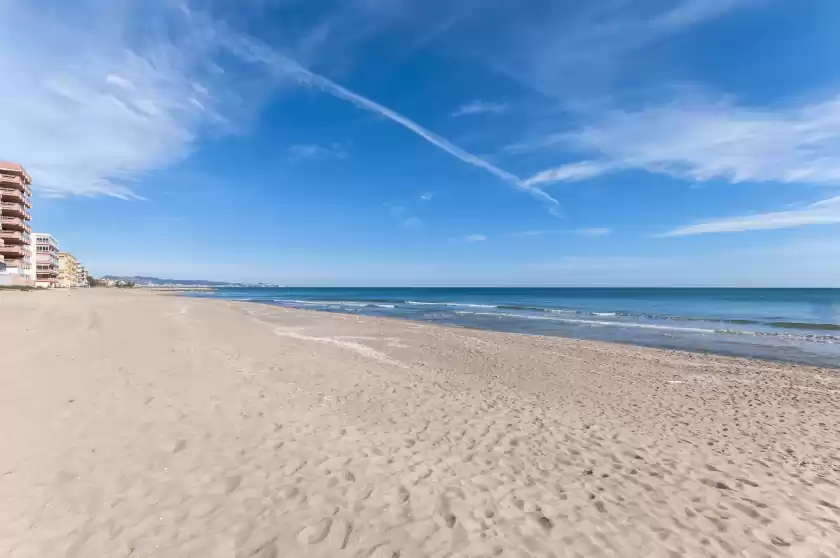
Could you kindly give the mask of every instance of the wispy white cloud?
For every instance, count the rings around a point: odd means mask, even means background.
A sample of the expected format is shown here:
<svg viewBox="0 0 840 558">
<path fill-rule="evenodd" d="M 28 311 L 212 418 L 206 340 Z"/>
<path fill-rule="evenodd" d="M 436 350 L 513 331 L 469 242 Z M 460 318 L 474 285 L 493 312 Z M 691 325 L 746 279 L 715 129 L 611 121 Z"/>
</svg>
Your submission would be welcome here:
<svg viewBox="0 0 840 558">
<path fill-rule="evenodd" d="M 403 115 L 302 66 L 299 62 L 183 3 L 164 3 L 144 9 L 144 32 L 136 33 L 133 8 L 128 4 L 86 0 L 74 5 L 72 17 L 33 8 L 21 0 L 14 0 L 0 5 L 0 73 L 16 76 L 15 86 L 0 89 L 0 102 L 4 108 L 0 148 L 5 157 L 22 162 L 36 177 L 38 193 L 49 195 L 109 195 L 127 199 L 138 198 L 133 185 L 148 174 L 187 159 L 206 132 L 239 132 L 240 113 L 257 111 L 259 107 L 254 98 L 244 99 L 243 72 L 238 66 L 235 79 L 219 62 L 232 54 L 257 69 L 257 77 L 271 76 L 263 90 L 272 90 L 276 84 L 292 82 L 320 90 L 398 124 L 453 157 L 485 171 L 542 201 L 556 214 L 560 205 L 553 197 L 485 159 L 467 151 Z M 325 156 L 336 149 L 309 145 L 292 148 L 290 155 L 301 158 Z M 303 33 L 304 43 L 324 43 L 330 34 L 327 25 L 318 33 Z M 34 28 L 45 30 L 40 36 L 28 31 Z"/>
<path fill-rule="evenodd" d="M 399 223 L 399 226 L 405 229 L 418 230 L 424 227 L 425 223 L 420 217 L 409 215 L 409 209 L 407 206 L 400 203 L 391 203 L 389 202 L 384 204 L 390 217 Z"/>
<path fill-rule="evenodd" d="M 568 97 L 582 92 L 591 93 L 602 85 L 608 85 L 623 72 L 634 72 L 636 58 L 645 48 L 693 27 L 712 22 L 741 7 L 766 1 L 762 0 L 592 0 L 585 2 L 532 2 L 523 10 L 521 3 L 510 0 L 488 2 L 484 0 L 433 1 L 401 0 L 363 0 L 365 1 L 329 3 L 339 7 L 327 19 L 328 34 L 323 32 L 323 19 L 310 26 L 320 48 L 325 46 L 333 54 L 329 58 L 342 60 L 356 46 L 375 35 L 400 36 L 405 42 L 396 48 L 404 53 L 423 46 L 433 45 L 437 53 L 484 65 L 494 73 L 503 73 L 529 88 L 535 89 L 552 97 Z M 324 68 L 323 56 L 316 66 L 298 52 L 295 58 L 306 66 Z M 324 70 L 332 76 L 338 72 Z"/>
<path fill-rule="evenodd" d="M 167 4 L 144 7 L 144 20 L 152 25 L 167 25 L 172 33 L 153 33 L 141 38 L 128 32 L 133 12 L 127 4 L 82 0 L 74 3 L 70 14 L 41 9 L 21 0 L 13 0 L 0 5 L 0 73 L 6 77 L 0 95 L 4 115 L 0 124 L 0 150 L 5 158 L 22 162 L 33 176 L 35 193 L 49 196 L 104 195 L 127 199 L 138 198 L 133 182 L 149 173 L 186 159 L 203 131 L 228 129 L 223 113 L 236 95 L 207 64 L 216 50 L 213 40 L 189 25 L 183 13 Z"/>
<path fill-rule="evenodd" d="M 402 226 L 407 229 L 411 229 L 416 230 L 421 228 L 424 226 L 424 222 L 420 218 L 416 217 L 410 217 L 403 221 Z"/>
<path fill-rule="evenodd" d="M 568 229 L 533 229 L 514 233 L 510 236 L 517 237 L 536 237 L 563 234 L 573 234 L 585 237 L 601 237 L 610 235 L 613 229 L 600 227 L 594 228 Z"/>
<path fill-rule="evenodd" d="M 610 171 L 614 169 L 616 165 L 606 162 L 584 161 L 564 165 L 555 168 L 542 171 L 523 182 L 531 187 L 549 183 L 569 181 L 579 181 L 593 178 Z"/>
<path fill-rule="evenodd" d="M 461 161 L 482 169 L 528 193 L 550 206 L 553 211 L 560 207 L 556 199 L 544 192 L 527 184 L 515 175 L 459 147 L 404 116 L 369 99 L 347 89 L 322 76 L 301 69 L 304 73 L 304 83 L 321 89 L 337 97 L 348 101 L 362 108 L 383 116 L 404 127 L 433 145 L 448 153 Z"/>
<path fill-rule="evenodd" d="M 323 146 L 311 144 L 300 144 L 291 146 L 288 151 L 290 156 L 293 160 L 312 159 L 346 158 L 348 154 L 343 145 L 339 143 L 334 143 L 328 146 Z"/>
<path fill-rule="evenodd" d="M 127 90 L 134 90 L 135 88 L 134 84 L 126 78 L 113 74 L 109 74 L 106 78 L 106 83 L 118 86 Z"/>
<path fill-rule="evenodd" d="M 465 237 L 464 240 L 468 242 L 482 242 L 487 240 L 487 236 L 480 234 L 473 234 Z"/>
<path fill-rule="evenodd" d="M 424 193 L 419 196 L 419 200 L 424 201 L 429 201 L 433 199 L 434 195 L 435 194 L 431 192 L 428 192 Z"/>
<path fill-rule="evenodd" d="M 511 237 L 532 237 L 545 236 L 555 234 L 566 233 L 568 230 L 560 229 L 533 229 L 512 233 Z"/>
<path fill-rule="evenodd" d="M 519 4 L 511 3 L 507 7 L 515 7 L 500 17 L 496 11 L 494 21 L 481 28 L 484 36 L 463 32 L 449 39 L 497 71 L 501 71 L 521 84 L 550 98 L 579 100 L 610 93 L 612 88 L 624 75 L 633 73 L 646 50 L 654 48 L 666 40 L 689 29 L 715 21 L 738 9 L 762 2 L 757 0 L 591 0 L 587 2 L 554 2 L 530 4 L 528 10 L 521 9 Z"/>
<path fill-rule="evenodd" d="M 666 32 L 673 30 L 677 30 L 706 21 L 713 18 L 718 17 L 736 8 L 755 2 L 757 0 L 680 0 L 669 9 L 651 20 L 651 27 Z"/>
<path fill-rule="evenodd" d="M 579 236 L 590 237 L 602 237 L 610 235 L 613 231 L 609 228 L 604 228 L 585 228 L 579 229 L 575 231 Z"/>
<path fill-rule="evenodd" d="M 688 236 L 715 233 L 728 233 L 759 230 L 781 229 L 815 225 L 823 225 L 840 224 L 840 196 L 831 198 L 811 204 L 803 208 L 785 211 L 770 212 L 744 216 L 718 219 L 678 228 L 657 236 L 664 237 Z"/>
<path fill-rule="evenodd" d="M 482 158 L 467 151 L 405 116 L 368 98 L 348 89 L 333 81 L 302 66 L 294 60 L 249 37 L 228 34 L 225 38 L 229 49 L 244 60 L 254 63 L 265 65 L 281 76 L 293 78 L 301 85 L 319 89 L 335 97 L 349 102 L 358 107 L 393 121 L 435 146 L 463 162 L 484 170 L 547 204 L 551 212 L 556 214 L 559 210 L 559 204 L 556 199 L 539 189 L 527 184 L 514 174 L 503 169 Z"/>
<path fill-rule="evenodd" d="M 231 53 L 274 78 L 266 89 L 271 91 L 278 81 L 318 89 L 395 123 L 461 161 L 481 169 L 545 203 L 554 214 L 559 214 L 559 203 L 539 186 L 560 180 L 581 180 L 615 168 L 611 159 L 577 163 L 524 180 L 487 159 L 463 149 L 411 119 L 312 70 L 297 61 L 312 63 L 320 50 L 354 35 L 327 17 L 308 29 L 293 31 L 301 48 L 277 50 L 179 2 L 157 4 L 144 11 L 143 33 L 137 33 L 136 14 L 126 3 L 84 0 L 74 5 L 75 23 L 53 12 L 35 9 L 22 0 L 12 0 L 0 6 L 0 72 L 19 77 L 15 88 L 4 88 L 0 95 L 6 114 L 0 130 L 0 149 L 6 157 L 21 160 L 37 176 L 39 191 L 55 195 L 110 195 L 132 199 L 134 181 L 186 159 L 207 131 L 237 131 L 237 113 L 255 104 L 242 98 L 246 89 L 238 86 L 240 65 L 235 63 L 237 76 L 220 65 Z M 642 18 L 622 1 L 604 0 L 569 19 L 568 33 L 557 33 L 556 23 L 564 18 L 548 18 L 514 58 L 500 59 L 500 65 L 517 65 L 536 76 L 539 65 L 522 64 L 518 56 L 542 52 L 576 56 L 579 65 L 587 49 L 557 49 L 556 36 L 568 37 L 567 46 L 609 43 L 612 51 L 630 36 L 657 37 L 717 16 L 745 2 L 738 0 L 668 0 L 651 3 Z M 442 27 L 441 41 L 460 22 L 444 4 L 432 10 L 440 14 L 415 18 L 366 8 L 364 14 L 377 12 L 388 20 L 389 30 L 410 21 L 422 21 L 434 28 L 442 21 L 456 22 Z M 504 112 L 507 104 L 476 100 L 455 111 L 460 115 Z M 291 149 L 293 158 L 326 157 L 331 147 L 306 145 Z M 412 13 L 422 8 L 399 1 L 386 12 L 405 9 Z M 511 27 L 517 33 L 533 21 L 516 20 Z M 40 37 L 27 32 L 34 28 L 46 30 Z M 376 24 L 363 31 L 369 37 Z M 496 52 L 482 47 L 483 55 Z M 536 10 L 533 17 L 544 17 Z"/>
<path fill-rule="evenodd" d="M 491 114 L 504 114 L 509 108 L 508 103 L 490 102 L 478 100 L 475 100 L 461 106 L 452 113 L 452 117 L 458 117 L 470 115 Z"/>
<path fill-rule="evenodd" d="M 581 130 L 553 136 L 549 143 L 586 152 L 596 153 L 599 158 L 541 172 L 524 183 L 532 185 L 561 181 L 581 180 L 620 169 L 639 169 L 695 181 L 722 180 L 733 182 L 798 182 L 832 185 L 840 184 L 840 94 L 825 101 L 776 110 L 744 107 L 729 101 L 714 103 L 675 103 L 634 112 L 612 111 Z"/>
</svg>

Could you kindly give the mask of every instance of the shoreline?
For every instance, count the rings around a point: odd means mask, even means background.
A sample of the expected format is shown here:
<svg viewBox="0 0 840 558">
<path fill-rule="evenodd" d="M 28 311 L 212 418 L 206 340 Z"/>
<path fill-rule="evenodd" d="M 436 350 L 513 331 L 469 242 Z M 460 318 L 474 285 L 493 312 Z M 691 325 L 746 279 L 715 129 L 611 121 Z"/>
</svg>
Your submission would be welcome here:
<svg viewBox="0 0 840 558">
<path fill-rule="evenodd" d="M 134 287 L 139 291 L 163 293 L 174 293 L 197 292 L 217 292 L 217 287 Z"/>
<path fill-rule="evenodd" d="M 590 556 L 833 555 L 840 543 L 840 448 L 834 426 L 840 423 L 840 376 L 832 369 L 572 339 L 467 329 L 396 319 L 301 311 L 265 305 L 155 293 L 91 289 L 33 295 L 0 292 L 0 335 L 10 347 L 0 374 L 0 420 L 15 427 L 0 431 L 0 500 L 0 554 L 16 558 L 75 554 L 95 556 L 430 556 Z"/>
<path fill-rule="evenodd" d="M 689 359 L 704 358 L 726 365 L 758 366 L 762 364 L 774 365 L 778 367 L 836 374 L 840 384 L 840 365 L 815 365 L 801 362 L 735 355 L 731 354 L 680 349 L 618 341 L 609 341 L 558 335 L 510 331 L 432 322 L 396 316 L 377 316 L 303 308 L 293 308 L 261 301 L 249 301 L 214 298 L 191 297 L 186 293 L 158 293 L 188 300 L 211 301 L 227 303 L 236 306 L 241 306 L 246 313 L 248 306 L 257 304 L 282 312 L 312 314 L 326 318 L 340 316 L 355 318 L 360 323 L 375 326 L 379 323 L 406 326 L 420 326 L 443 333 L 469 332 L 501 336 L 503 342 L 506 337 L 538 340 L 548 345 L 568 343 L 573 343 L 596 351 L 611 349 L 618 351 L 625 349 L 632 351 L 651 352 L 650 357 L 655 358 L 658 353 L 674 357 L 683 357 Z"/>
<path fill-rule="evenodd" d="M 572 340 L 598 344 L 602 343 L 621 346 L 651 349 L 661 351 L 681 353 L 712 357 L 721 357 L 796 366 L 819 368 L 831 370 L 840 374 L 840 362 L 827 361 L 818 363 L 808 362 L 801 358 L 777 356 L 753 355 L 743 355 L 734 349 L 728 350 L 720 348 L 714 350 L 708 349 L 687 347 L 683 348 L 675 348 L 654 342 L 592 339 L 558 333 L 553 335 L 548 333 L 506 330 L 495 328 L 449 323 L 442 323 L 400 316 L 375 316 L 350 312 L 332 311 L 310 308 L 295 308 L 261 300 L 239 300 L 216 298 L 190 297 L 188 295 L 184 297 L 196 300 L 224 300 L 230 302 L 249 304 L 257 304 L 279 309 L 314 313 L 324 315 L 337 315 L 356 316 L 378 320 L 394 320 L 398 322 L 405 322 L 445 328 L 461 329 L 480 332 L 492 332 L 510 335 L 522 335 L 539 337 L 549 339 Z M 184 294 L 175 292 L 176 297 Z"/>
</svg>

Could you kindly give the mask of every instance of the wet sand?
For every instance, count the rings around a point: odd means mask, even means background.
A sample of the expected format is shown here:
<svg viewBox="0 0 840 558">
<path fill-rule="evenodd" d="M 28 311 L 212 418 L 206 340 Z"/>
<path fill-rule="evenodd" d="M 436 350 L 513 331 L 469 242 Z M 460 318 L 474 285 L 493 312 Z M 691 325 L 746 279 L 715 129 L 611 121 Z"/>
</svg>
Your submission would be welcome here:
<svg viewBox="0 0 840 558">
<path fill-rule="evenodd" d="M 309 312 L 218 300 L 199 300 L 161 294 L 97 289 L 70 292 L 0 293 L 0 556 L 311 557 L 534 556 L 838 556 L 840 547 L 840 374 L 822 369 L 573 340 L 466 330 L 385 319 Z"/>
</svg>

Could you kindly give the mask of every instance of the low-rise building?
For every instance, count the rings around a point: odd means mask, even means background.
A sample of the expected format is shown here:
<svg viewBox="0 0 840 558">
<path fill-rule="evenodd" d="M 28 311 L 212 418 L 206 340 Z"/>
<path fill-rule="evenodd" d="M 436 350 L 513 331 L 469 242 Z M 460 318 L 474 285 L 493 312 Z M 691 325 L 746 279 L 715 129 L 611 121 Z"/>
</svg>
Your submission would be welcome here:
<svg viewBox="0 0 840 558">
<path fill-rule="evenodd" d="M 51 235 L 46 233 L 35 233 L 36 265 L 36 276 L 35 285 L 39 287 L 50 288 L 58 286 L 59 282 L 59 268 L 60 264 L 59 257 L 60 250 L 58 241 Z"/>
</svg>

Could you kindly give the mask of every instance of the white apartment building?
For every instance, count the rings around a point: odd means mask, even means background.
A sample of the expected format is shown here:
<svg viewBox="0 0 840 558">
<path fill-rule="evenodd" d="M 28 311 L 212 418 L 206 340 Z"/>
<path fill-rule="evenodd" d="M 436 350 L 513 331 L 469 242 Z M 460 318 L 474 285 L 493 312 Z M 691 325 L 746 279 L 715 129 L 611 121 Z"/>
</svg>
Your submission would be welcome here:
<svg viewBox="0 0 840 558">
<path fill-rule="evenodd" d="M 35 239 L 36 275 L 35 285 L 39 287 L 50 288 L 58 286 L 60 269 L 59 256 L 60 253 L 58 241 L 51 235 L 46 233 L 34 233 Z"/>
</svg>

